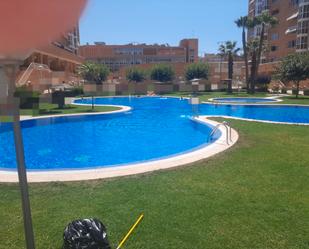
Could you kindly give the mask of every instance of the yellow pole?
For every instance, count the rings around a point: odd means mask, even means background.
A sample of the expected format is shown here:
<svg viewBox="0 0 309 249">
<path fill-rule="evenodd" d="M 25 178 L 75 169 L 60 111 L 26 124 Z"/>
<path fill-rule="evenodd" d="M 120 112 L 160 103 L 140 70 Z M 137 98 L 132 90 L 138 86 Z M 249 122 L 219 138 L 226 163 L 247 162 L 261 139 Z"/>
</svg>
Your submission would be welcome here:
<svg viewBox="0 0 309 249">
<path fill-rule="evenodd" d="M 118 249 L 120 249 L 124 244 L 127 240 L 131 234 L 141 221 L 143 219 L 144 215 L 142 214 L 135 223 L 130 229 L 129 231 L 119 244 L 117 248 Z"/>
</svg>

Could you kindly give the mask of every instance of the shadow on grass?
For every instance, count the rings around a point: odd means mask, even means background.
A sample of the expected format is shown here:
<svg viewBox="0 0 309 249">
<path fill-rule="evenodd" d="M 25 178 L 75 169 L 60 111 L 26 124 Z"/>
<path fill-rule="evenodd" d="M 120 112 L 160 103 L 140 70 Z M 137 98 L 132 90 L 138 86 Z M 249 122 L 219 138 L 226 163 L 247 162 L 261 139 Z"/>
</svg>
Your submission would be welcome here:
<svg viewBox="0 0 309 249">
<path fill-rule="evenodd" d="M 45 109 L 40 109 L 39 112 L 39 114 L 47 115 L 50 114 L 61 114 L 62 112 L 61 111 L 57 111 L 54 109 L 49 110 Z M 59 110 L 61 110 L 60 108 Z"/>
<path fill-rule="evenodd" d="M 56 107 L 50 110 L 68 110 L 77 109 L 77 107 L 71 106 L 65 106 L 62 108 Z"/>
</svg>

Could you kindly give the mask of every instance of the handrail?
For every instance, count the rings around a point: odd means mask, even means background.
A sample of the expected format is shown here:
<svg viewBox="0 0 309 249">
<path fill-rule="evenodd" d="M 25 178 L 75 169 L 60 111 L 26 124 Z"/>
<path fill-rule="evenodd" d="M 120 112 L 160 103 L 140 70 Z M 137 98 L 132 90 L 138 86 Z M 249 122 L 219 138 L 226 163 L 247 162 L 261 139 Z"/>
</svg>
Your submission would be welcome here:
<svg viewBox="0 0 309 249">
<path fill-rule="evenodd" d="M 18 81 L 18 85 L 23 85 L 27 83 L 27 81 L 34 70 L 39 70 L 43 71 L 44 70 L 50 72 L 51 72 L 50 68 L 46 65 L 44 64 L 36 63 L 32 62 L 24 72 L 21 76 Z"/>
<path fill-rule="evenodd" d="M 224 121 L 223 123 L 220 123 L 213 128 L 208 138 L 208 141 L 212 141 L 211 140 L 216 132 L 219 130 L 220 126 L 224 126 L 226 129 L 226 142 L 228 146 L 230 142 L 234 142 L 232 140 L 232 129 L 228 122 Z"/>
</svg>

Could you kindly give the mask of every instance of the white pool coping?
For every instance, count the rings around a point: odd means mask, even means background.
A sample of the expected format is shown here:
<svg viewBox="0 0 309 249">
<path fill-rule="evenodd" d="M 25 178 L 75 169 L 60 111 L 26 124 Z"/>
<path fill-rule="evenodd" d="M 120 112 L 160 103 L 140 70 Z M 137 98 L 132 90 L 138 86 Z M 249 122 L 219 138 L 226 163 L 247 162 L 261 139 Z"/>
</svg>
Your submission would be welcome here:
<svg viewBox="0 0 309 249">
<path fill-rule="evenodd" d="M 255 119 L 241 118 L 232 116 L 218 115 L 205 115 L 202 117 L 209 118 L 218 118 L 231 119 L 244 121 L 253 122 L 261 123 L 272 124 L 286 125 L 303 126 L 309 126 L 309 123 L 299 123 L 283 122 L 273 121 L 261 120 Z"/>
<path fill-rule="evenodd" d="M 226 136 L 227 136 L 225 127 L 220 126 L 221 136 L 215 141 L 197 150 L 192 151 L 172 157 L 170 157 L 154 161 L 132 164 L 124 166 L 119 166 L 104 168 L 100 168 L 81 170 L 71 170 L 49 171 L 31 171 L 27 172 L 28 181 L 32 183 L 39 182 L 55 182 L 78 181 L 102 179 L 125 176 L 140 174 L 150 172 L 172 168 L 188 164 L 211 157 L 228 149 L 234 145 L 238 140 L 239 136 L 236 130 L 232 129 L 231 132 L 232 141 L 228 144 L 226 142 Z M 0 182 L 7 183 L 14 183 L 18 182 L 18 176 L 16 171 L 8 171 L 2 170 L 0 173 Z M 218 122 L 209 120 L 205 117 L 194 118 L 195 121 L 208 125 L 215 126 L 219 124 Z M 205 142 L 207 142 L 208 137 L 205 137 Z M 85 116 L 90 114 L 81 114 Z M 100 115 L 98 112 L 96 115 Z"/>
<path fill-rule="evenodd" d="M 78 116 L 89 115 L 105 115 L 119 113 L 127 112 L 132 110 L 132 108 L 127 106 L 117 105 L 105 105 L 103 106 L 110 107 L 116 107 L 121 109 L 113 111 L 97 112 L 88 112 L 82 113 L 84 112 L 79 113 L 65 114 L 47 115 L 41 116 L 30 116 L 22 115 L 20 119 L 23 121 L 26 120 L 30 120 L 45 119 L 49 118 L 66 117 Z M 82 103 L 81 105 L 83 105 Z"/>
<path fill-rule="evenodd" d="M 209 100 L 201 103 L 221 104 L 230 105 L 274 105 L 274 103 L 283 102 L 283 100 L 278 98 L 283 97 L 281 96 L 271 96 L 267 97 L 220 97 L 207 99 Z M 266 102 L 268 101 L 262 102 L 256 102 L 258 103 L 251 102 L 253 103 L 237 102 L 238 101 L 232 102 L 234 101 L 228 102 L 230 101 L 224 102 L 224 98 L 225 99 L 229 99 L 232 98 L 238 98 L 249 99 L 263 99 L 267 100 L 270 99 L 274 101 L 270 102 Z M 220 103 L 221 98 L 223 101 L 221 102 Z"/>
</svg>

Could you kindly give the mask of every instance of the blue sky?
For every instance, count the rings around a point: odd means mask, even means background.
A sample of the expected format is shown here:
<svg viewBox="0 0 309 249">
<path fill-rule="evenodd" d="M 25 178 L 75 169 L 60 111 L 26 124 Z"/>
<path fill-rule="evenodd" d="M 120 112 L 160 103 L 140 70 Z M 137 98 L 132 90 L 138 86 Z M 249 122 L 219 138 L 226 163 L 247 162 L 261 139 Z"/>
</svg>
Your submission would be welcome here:
<svg viewBox="0 0 309 249">
<path fill-rule="evenodd" d="M 177 45 L 182 38 L 199 38 L 200 42 L 199 53 L 212 52 L 217 52 L 218 42 L 229 40 L 236 40 L 241 47 L 241 31 L 235 26 L 234 22 L 239 16 L 247 14 L 248 4 L 248 0 L 89 0 L 89 4 L 82 17 L 80 22 L 81 44 L 92 43 L 95 41 L 103 41 L 109 44 L 124 44 L 132 42 L 145 43 L 168 43 L 171 45 Z"/>
</svg>

